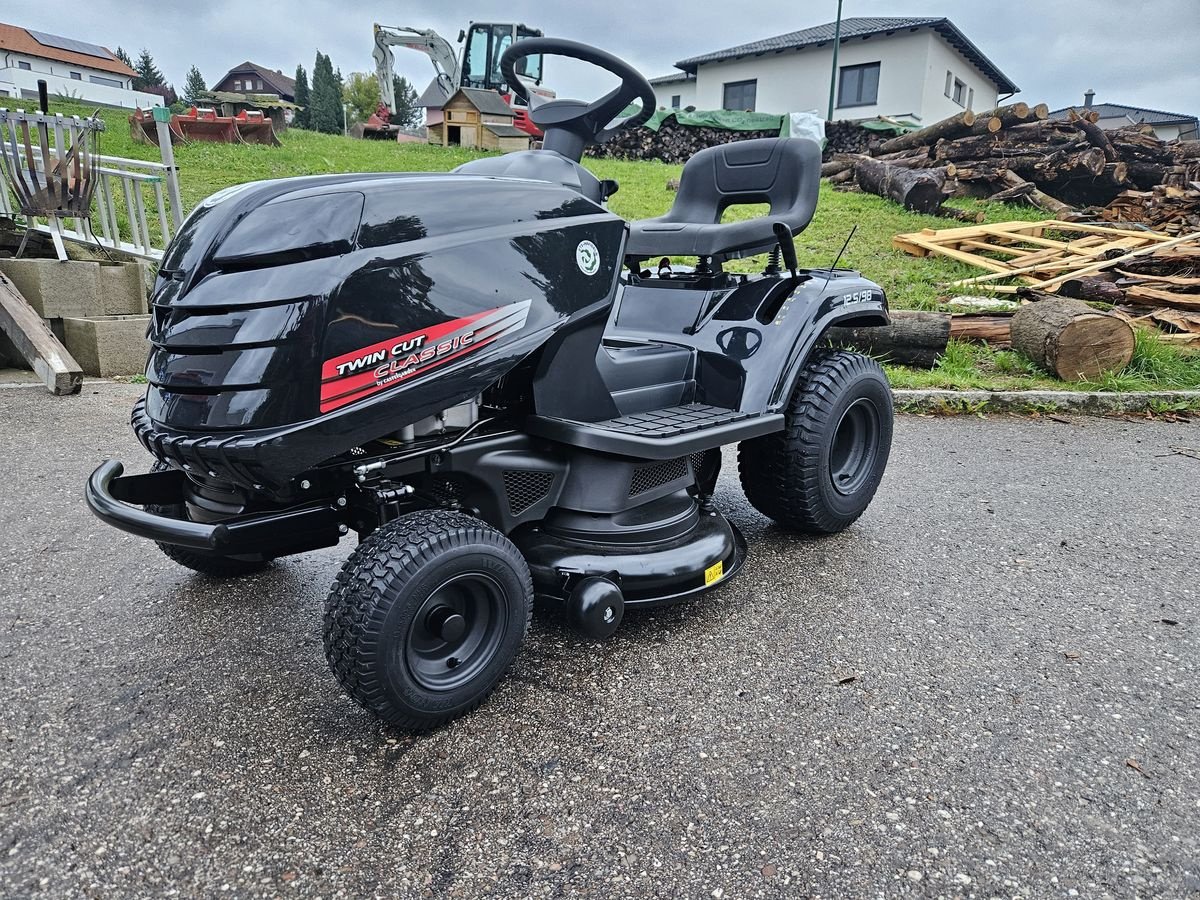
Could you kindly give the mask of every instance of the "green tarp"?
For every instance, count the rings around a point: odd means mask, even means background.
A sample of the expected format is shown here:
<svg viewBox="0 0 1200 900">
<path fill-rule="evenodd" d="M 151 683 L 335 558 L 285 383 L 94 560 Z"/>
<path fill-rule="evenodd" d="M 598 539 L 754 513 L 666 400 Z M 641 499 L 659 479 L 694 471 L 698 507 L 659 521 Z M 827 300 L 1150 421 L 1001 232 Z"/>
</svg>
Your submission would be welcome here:
<svg viewBox="0 0 1200 900">
<path fill-rule="evenodd" d="M 658 110 L 644 126 L 656 131 L 667 118 L 673 116 L 679 125 L 694 127 L 709 127 L 735 131 L 773 131 L 781 134 L 786 122 L 783 116 L 763 113 L 727 110 L 688 111 L 687 110 Z"/>
</svg>

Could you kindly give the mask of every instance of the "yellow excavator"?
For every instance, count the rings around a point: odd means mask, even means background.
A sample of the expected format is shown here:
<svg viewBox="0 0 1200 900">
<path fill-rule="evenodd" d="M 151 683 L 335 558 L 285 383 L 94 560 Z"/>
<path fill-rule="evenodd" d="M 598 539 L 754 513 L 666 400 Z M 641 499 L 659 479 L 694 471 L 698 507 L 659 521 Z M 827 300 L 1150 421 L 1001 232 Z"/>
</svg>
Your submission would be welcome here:
<svg viewBox="0 0 1200 900">
<path fill-rule="evenodd" d="M 396 112 L 393 47 L 401 47 L 425 53 L 433 63 L 436 74 L 434 83 L 443 103 L 462 87 L 497 91 L 514 110 L 516 127 L 539 139 L 543 134 L 529 119 L 527 106 L 513 94 L 501 75 L 499 61 L 505 50 L 515 42 L 527 38 L 542 37 L 542 31 L 516 23 L 494 23 L 472 22 L 467 29 L 459 31 L 458 41 L 462 46 L 461 56 L 449 41 L 434 30 L 374 24 L 374 58 L 382 103 L 392 114 Z M 541 54 L 526 57 L 517 69 L 517 75 L 532 94 L 549 100 L 555 96 L 553 92 L 540 87 L 543 77 Z M 440 115 L 440 107 L 427 107 L 428 114 Z"/>
</svg>

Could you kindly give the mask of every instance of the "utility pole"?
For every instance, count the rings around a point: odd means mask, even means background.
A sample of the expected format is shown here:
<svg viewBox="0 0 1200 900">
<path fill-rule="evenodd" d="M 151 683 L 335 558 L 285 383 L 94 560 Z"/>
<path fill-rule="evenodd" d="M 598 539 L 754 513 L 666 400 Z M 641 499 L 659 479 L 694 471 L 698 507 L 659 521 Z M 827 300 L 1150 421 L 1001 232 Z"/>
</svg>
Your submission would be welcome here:
<svg viewBox="0 0 1200 900">
<path fill-rule="evenodd" d="M 833 117 L 838 70 L 838 56 L 839 50 L 843 0 L 838 0 L 838 4 L 833 51 L 832 68 L 827 121 L 832 121 Z"/>
</svg>

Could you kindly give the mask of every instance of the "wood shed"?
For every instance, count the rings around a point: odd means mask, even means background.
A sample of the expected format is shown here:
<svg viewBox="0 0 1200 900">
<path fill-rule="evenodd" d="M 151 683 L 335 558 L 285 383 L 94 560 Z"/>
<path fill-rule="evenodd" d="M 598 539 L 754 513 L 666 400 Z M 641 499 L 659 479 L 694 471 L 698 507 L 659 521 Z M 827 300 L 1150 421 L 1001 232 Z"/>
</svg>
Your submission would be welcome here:
<svg viewBox="0 0 1200 900">
<path fill-rule="evenodd" d="M 460 87 L 446 102 L 442 108 L 442 121 L 427 125 L 429 143 L 445 146 L 458 146 L 510 152 L 529 148 L 530 136 L 514 126 L 515 114 L 501 96 L 493 91 Z"/>
</svg>

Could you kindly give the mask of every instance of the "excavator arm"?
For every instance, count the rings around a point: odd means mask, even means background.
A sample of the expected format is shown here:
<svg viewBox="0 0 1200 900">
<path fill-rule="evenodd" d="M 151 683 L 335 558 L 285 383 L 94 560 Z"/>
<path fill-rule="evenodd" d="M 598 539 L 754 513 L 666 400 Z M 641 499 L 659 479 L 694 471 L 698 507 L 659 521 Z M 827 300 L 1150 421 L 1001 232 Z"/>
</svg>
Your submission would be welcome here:
<svg viewBox="0 0 1200 900">
<path fill-rule="evenodd" d="M 373 26 L 375 47 L 373 53 L 376 64 L 376 73 L 382 101 L 394 114 L 396 110 L 393 81 L 393 71 L 394 61 L 392 47 L 399 46 L 422 52 L 429 56 L 436 70 L 438 82 L 448 98 L 460 83 L 461 67 L 453 46 L 444 38 L 431 29 L 384 26 L 377 23 Z"/>
</svg>

